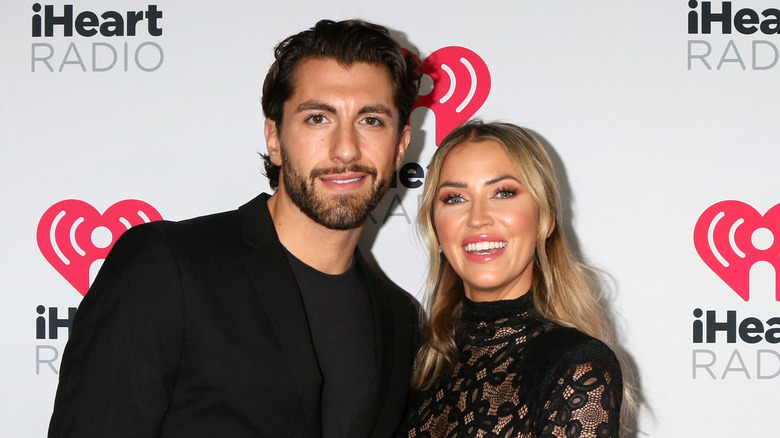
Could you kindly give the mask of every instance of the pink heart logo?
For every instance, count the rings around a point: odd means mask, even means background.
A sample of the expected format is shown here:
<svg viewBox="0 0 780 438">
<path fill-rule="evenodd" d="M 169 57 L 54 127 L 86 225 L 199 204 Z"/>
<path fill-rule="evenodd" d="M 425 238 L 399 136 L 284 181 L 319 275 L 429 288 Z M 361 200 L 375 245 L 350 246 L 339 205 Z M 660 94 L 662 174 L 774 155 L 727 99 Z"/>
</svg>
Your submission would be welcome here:
<svg viewBox="0 0 780 438">
<path fill-rule="evenodd" d="M 104 259 L 117 239 L 132 226 L 163 219 L 156 209 L 143 201 L 135 200 L 123 200 L 111 206 L 101 215 L 96 209 L 86 202 L 71 199 L 58 202 L 49 208 L 40 219 L 37 230 L 37 239 L 39 248 L 48 262 L 83 296 L 88 293 L 90 278 L 90 268 L 97 260 Z"/>
<path fill-rule="evenodd" d="M 780 235 L 780 204 L 774 206 L 763 216 L 748 204 L 732 199 L 714 204 L 705 211 L 697 221 L 694 231 L 694 242 L 697 252 L 708 267 L 714 272 L 745 301 L 749 301 L 749 285 L 750 269 L 756 262 L 763 261 L 768 262 L 774 267 L 776 275 L 776 300 L 780 302 L 780 240 L 774 237 Z"/>
<path fill-rule="evenodd" d="M 490 92 L 491 86 L 491 77 L 487 66 L 480 56 L 465 47 L 449 46 L 435 51 L 426 58 L 421 67 L 424 74 L 430 76 L 433 81 L 433 89 L 429 94 L 419 96 L 414 105 L 412 110 L 419 107 L 426 107 L 433 111 L 436 117 L 436 131 L 435 140 L 437 147 L 446 135 L 456 127 L 468 120 L 485 102 Z"/>
</svg>

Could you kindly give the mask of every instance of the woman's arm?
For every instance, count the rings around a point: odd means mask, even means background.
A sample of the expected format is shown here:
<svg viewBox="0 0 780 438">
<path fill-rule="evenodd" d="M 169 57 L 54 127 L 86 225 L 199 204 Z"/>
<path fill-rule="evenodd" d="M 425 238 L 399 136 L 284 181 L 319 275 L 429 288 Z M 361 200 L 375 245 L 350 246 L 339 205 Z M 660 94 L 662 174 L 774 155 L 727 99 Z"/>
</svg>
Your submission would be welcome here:
<svg viewBox="0 0 780 438">
<path fill-rule="evenodd" d="M 618 438 L 620 426 L 620 410 L 622 399 L 622 379 L 618 360 L 613 352 L 604 344 L 594 339 L 590 340 L 561 356 L 560 361 L 553 369 L 556 376 L 551 376 L 555 382 L 542 408 L 537 426 L 538 437 L 588 438 L 593 437 L 604 438 L 609 437 Z"/>
</svg>

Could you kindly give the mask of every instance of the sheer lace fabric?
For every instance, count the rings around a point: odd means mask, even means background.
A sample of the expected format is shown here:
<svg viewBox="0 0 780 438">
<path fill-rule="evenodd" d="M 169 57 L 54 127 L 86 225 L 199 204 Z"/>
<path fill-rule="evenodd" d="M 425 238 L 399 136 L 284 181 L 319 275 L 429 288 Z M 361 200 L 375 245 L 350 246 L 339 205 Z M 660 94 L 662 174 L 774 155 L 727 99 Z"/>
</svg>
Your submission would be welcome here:
<svg viewBox="0 0 780 438">
<path fill-rule="evenodd" d="M 459 339 L 460 357 L 450 376 L 440 379 L 427 390 L 413 394 L 405 422 L 397 437 L 561 437 L 574 438 L 597 437 L 618 437 L 622 384 L 620 370 L 616 357 L 606 345 L 574 329 L 561 327 L 540 319 L 533 308 L 532 293 L 514 300 L 486 303 L 464 302 Z"/>
</svg>

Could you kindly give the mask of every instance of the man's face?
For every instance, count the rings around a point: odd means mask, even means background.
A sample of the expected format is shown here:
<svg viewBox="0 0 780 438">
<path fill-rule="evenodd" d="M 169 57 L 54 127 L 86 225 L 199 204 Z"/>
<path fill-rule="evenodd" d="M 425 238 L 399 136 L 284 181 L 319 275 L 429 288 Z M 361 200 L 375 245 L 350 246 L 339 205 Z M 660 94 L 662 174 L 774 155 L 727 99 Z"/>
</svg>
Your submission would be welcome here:
<svg viewBox="0 0 780 438">
<path fill-rule="evenodd" d="M 274 121 L 266 120 L 265 131 L 269 154 L 273 163 L 281 166 L 281 183 L 277 194 L 288 197 L 302 211 L 314 221 L 330 229 L 344 230 L 360 227 L 389 187 L 391 175 L 402 159 L 409 142 L 409 127 L 405 125 L 400 134 L 397 127 L 406 121 L 400 121 L 398 111 L 394 104 L 390 76 L 384 67 L 357 62 L 350 67 L 342 66 L 332 59 L 310 59 L 302 62 L 297 68 L 293 93 L 284 105 L 283 123 L 278 131 Z"/>
</svg>

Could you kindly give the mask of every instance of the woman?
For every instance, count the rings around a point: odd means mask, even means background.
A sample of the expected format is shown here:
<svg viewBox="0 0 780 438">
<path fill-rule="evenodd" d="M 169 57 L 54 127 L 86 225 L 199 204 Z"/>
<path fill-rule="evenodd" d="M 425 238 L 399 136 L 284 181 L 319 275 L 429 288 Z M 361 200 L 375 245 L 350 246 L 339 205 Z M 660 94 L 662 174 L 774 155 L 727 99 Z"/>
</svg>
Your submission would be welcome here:
<svg viewBox="0 0 780 438">
<path fill-rule="evenodd" d="M 606 340 L 605 321 L 585 267 L 574 259 L 558 226 L 560 212 L 558 188 L 550 159 L 536 139 L 522 128 L 509 124 L 474 122 L 460 126 L 445 138 L 431 161 L 418 220 L 432 258 L 430 273 L 429 318 L 426 341 L 418 355 L 412 385 L 415 390 L 405 422 L 397 436 L 406 437 L 618 437 L 623 378 L 615 353 L 601 340 Z"/>
</svg>

